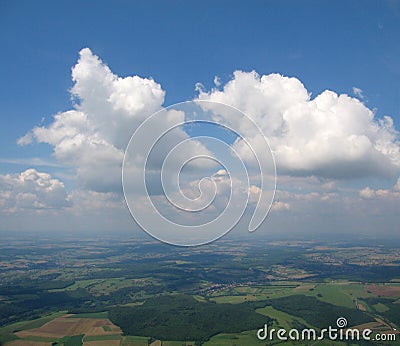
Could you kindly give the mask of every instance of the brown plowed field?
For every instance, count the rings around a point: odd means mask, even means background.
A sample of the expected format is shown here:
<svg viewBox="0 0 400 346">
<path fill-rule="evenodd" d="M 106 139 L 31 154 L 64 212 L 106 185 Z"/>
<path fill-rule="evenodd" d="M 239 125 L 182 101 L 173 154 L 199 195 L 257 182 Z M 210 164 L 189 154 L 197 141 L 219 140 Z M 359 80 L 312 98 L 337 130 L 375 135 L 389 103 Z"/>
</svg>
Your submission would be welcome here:
<svg viewBox="0 0 400 346">
<path fill-rule="evenodd" d="M 79 334 L 92 335 L 107 335 L 121 333 L 121 329 L 113 324 L 107 319 L 74 318 L 70 318 L 66 315 L 55 319 L 43 325 L 42 327 L 18 332 L 15 333 L 18 337 L 23 338 L 30 336 L 51 337 L 60 338 L 64 336 L 79 335 Z M 105 331 L 102 326 L 109 326 L 112 331 Z"/>
<path fill-rule="evenodd" d="M 400 285 L 366 285 L 366 289 L 367 291 L 379 296 L 394 297 L 400 297 Z"/>
</svg>

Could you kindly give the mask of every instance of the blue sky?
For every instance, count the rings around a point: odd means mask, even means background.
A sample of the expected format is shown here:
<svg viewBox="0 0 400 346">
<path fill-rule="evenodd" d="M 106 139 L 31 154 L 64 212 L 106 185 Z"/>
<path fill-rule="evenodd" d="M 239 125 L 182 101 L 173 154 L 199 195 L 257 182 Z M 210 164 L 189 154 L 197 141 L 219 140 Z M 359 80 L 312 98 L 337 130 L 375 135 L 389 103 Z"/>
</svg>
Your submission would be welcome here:
<svg viewBox="0 0 400 346">
<path fill-rule="evenodd" d="M 395 129 L 400 129 L 400 3 L 396 1 L 128 1 L 107 2 L 103 1 L 70 1 L 60 2 L 0 1 L 0 24 L 1 68 L 0 100 L 2 107 L 0 131 L 0 174 L 17 173 L 32 167 L 32 164 L 11 164 L 18 159 L 42 158 L 62 166 L 66 164 L 54 158 L 52 146 L 44 143 L 21 146 L 17 145 L 17 140 L 34 127 L 40 125 L 49 126 L 53 121 L 53 114 L 71 109 L 71 98 L 68 90 L 74 85 L 71 79 L 71 68 L 77 63 L 80 49 L 87 47 L 107 65 L 113 73 L 121 77 L 136 75 L 144 78 L 152 77 L 166 92 L 163 106 L 196 98 L 195 85 L 200 81 L 209 92 L 214 85 L 214 77 L 218 75 L 223 86 L 232 79 L 235 70 L 248 72 L 255 70 L 260 76 L 275 73 L 298 78 L 314 98 L 326 89 L 360 98 L 352 92 L 354 87 L 361 89 L 365 106 L 376 111 L 378 119 L 388 114 L 393 118 Z M 35 167 L 61 178 L 70 173 L 57 167 Z M 365 186 L 365 180 L 343 182 L 342 186 Z M 394 176 L 391 180 L 379 180 L 382 188 L 387 188 L 395 182 Z M 68 187 L 77 185 L 65 178 L 64 182 Z M 367 183 L 376 182 L 372 176 Z"/>
<path fill-rule="evenodd" d="M 400 30 L 400 10 L 398 2 L 372 1 L 231 1 L 134 1 L 120 1 L 115 5 L 106 1 L 62 2 L 1 1 L 0 37 L 2 50 L 1 63 L 2 86 L 1 91 L 3 114 L 7 114 L 8 126 L 2 126 L 2 144 L 10 149 L 13 139 L 37 123 L 38 119 L 69 107 L 69 95 L 64 91 L 71 87 L 70 68 L 76 62 L 78 50 L 88 46 L 105 61 L 119 75 L 137 74 L 143 76 L 151 76 L 167 89 L 166 103 L 170 104 L 192 98 L 196 81 L 210 86 L 215 75 L 227 80 L 235 69 L 254 70 L 264 74 L 274 72 L 298 77 L 314 95 L 326 89 L 350 93 L 354 85 L 363 90 L 371 107 L 377 107 L 380 114 L 389 114 L 398 119 L 400 112 L 398 100 L 400 96 L 400 45 L 398 41 Z"/>
</svg>

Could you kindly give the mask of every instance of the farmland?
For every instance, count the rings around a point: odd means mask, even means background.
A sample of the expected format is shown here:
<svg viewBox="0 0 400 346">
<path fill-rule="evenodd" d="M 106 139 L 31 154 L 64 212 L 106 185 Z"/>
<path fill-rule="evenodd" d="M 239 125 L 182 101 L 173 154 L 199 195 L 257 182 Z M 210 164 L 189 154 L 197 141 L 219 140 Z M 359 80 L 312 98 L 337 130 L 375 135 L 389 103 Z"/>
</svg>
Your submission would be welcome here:
<svg viewBox="0 0 400 346">
<path fill-rule="evenodd" d="M 11 238 L 2 243 L 0 251 L 0 343 L 7 345 L 48 345 L 52 343 L 71 345 L 165 345 L 176 346 L 185 344 L 224 345 L 259 345 L 255 332 L 265 323 L 282 328 L 321 328 L 329 324 L 335 325 L 336 318 L 346 316 L 350 326 L 372 326 L 376 331 L 391 332 L 400 326 L 400 268 L 396 242 L 390 242 L 371 248 L 367 242 L 326 244 L 320 241 L 276 241 L 267 243 L 224 241 L 192 249 L 175 248 L 150 240 L 120 239 L 87 239 L 83 242 L 69 238 L 61 241 L 49 238 L 20 241 Z M 129 316 L 136 319 L 131 323 Z"/>
</svg>

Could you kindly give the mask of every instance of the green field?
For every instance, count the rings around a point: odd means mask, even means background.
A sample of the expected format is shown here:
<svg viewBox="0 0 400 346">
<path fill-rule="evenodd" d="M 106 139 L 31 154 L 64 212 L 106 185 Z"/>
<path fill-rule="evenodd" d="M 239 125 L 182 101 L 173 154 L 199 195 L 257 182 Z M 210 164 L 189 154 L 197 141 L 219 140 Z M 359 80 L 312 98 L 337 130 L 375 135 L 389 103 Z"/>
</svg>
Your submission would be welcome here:
<svg viewBox="0 0 400 346">
<path fill-rule="evenodd" d="M 208 341 L 204 343 L 204 346 L 230 346 L 234 345 L 241 346 L 265 345 L 265 341 L 259 340 L 256 335 L 257 331 L 253 330 L 254 331 L 248 331 L 236 334 L 219 334 L 213 337 Z"/>
<path fill-rule="evenodd" d="M 313 327 L 306 322 L 306 321 L 301 318 L 293 316 L 279 310 L 275 309 L 271 306 L 266 306 L 266 307 L 258 309 L 255 311 L 266 316 L 268 316 L 275 319 L 276 320 L 273 325 L 274 327 L 283 328 L 287 330 L 291 329 L 292 328 L 296 328 L 301 324 L 308 327 Z"/>
<path fill-rule="evenodd" d="M 148 337 L 134 336 L 125 336 L 122 338 L 121 345 L 122 346 L 148 346 Z"/>
<path fill-rule="evenodd" d="M 82 341 L 83 337 L 83 335 L 76 335 L 72 336 L 66 336 L 58 340 L 56 345 L 59 346 L 81 346 L 83 345 Z"/>
<path fill-rule="evenodd" d="M 356 306 L 354 300 L 357 296 L 351 297 L 347 291 L 341 285 L 329 284 L 317 284 L 314 290 L 306 293 L 306 295 L 314 296 L 320 300 L 336 305 L 351 308 Z"/>
<path fill-rule="evenodd" d="M 111 335 L 102 335 L 86 336 L 84 337 L 84 341 L 87 342 L 91 341 L 108 340 L 121 340 L 121 335 L 119 334 L 113 334 Z"/>
<path fill-rule="evenodd" d="M 122 288 L 130 287 L 134 284 L 132 279 L 128 279 L 121 277 L 123 278 L 98 279 L 78 280 L 73 284 L 65 288 L 59 289 L 54 289 L 49 291 L 53 292 L 68 291 L 73 291 L 79 289 L 85 289 L 89 290 L 92 294 L 97 295 L 103 294 L 107 295 Z"/>
<path fill-rule="evenodd" d="M 377 311 L 380 312 L 385 312 L 389 310 L 389 309 L 385 304 L 381 303 L 378 303 L 371 306 Z"/>
<path fill-rule="evenodd" d="M 220 291 L 216 293 L 211 296 L 210 300 L 214 301 L 218 303 L 229 303 L 234 304 L 241 303 L 247 301 L 252 301 L 265 300 L 277 298 L 294 294 L 298 286 L 289 284 L 287 285 L 280 285 L 271 285 L 259 287 L 249 287 L 243 286 Z"/>
</svg>

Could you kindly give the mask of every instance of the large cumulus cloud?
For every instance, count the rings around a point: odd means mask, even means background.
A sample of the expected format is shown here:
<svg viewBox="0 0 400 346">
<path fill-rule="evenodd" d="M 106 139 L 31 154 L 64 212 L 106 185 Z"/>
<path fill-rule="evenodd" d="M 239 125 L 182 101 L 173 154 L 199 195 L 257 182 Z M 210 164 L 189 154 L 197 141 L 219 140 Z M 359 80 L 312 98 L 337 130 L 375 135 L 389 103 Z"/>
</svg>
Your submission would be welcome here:
<svg viewBox="0 0 400 346">
<path fill-rule="evenodd" d="M 49 144 L 53 147 L 55 156 L 57 160 L 76 169 L 77 179 L 81 187 L 97 192 L 121 191 L 121 166 L 126 146 L 135 129 L 151 114 L 161 109 L 164 102 L 165 91 L 154 80 L 137 76 L 119 77 L 111 72 L 110 68 L 87 48 L 80 50 L 80 57 L 77 63 L 72 69 L 72 79 L 74 84 L 70 91 L 75 103 L 73 109 L 56 114 L 53 121 L 50 125 L 36 127 L 17 141 L 21 145 L 28 144 L 34 141 Z M 169 127 L 183 120 L 184 115 L 178 112 L 167 112 L 164 121 L 158 125 L 164 127 Z M 181 128 L 177 128 L 166 147 L 171 146 L 189 137 Z M 188 149 L 194 153 L 201 151 L 207 154 L 207 150 L 198 143 L 192 142 Z"/>
<path fill-rule="evenodd" d="M 268 138 L 276 159 L 278 172 L 294 175 L 314 175 L 331 178 L 351 178 L 367 176 L 393 176 L 400 171 L 400 146 L 398 134 L 390 117 L 386 116 L 382 119 L 376 119 L 374 112 L 369 109 L 360 101 L 345 94 L 339 95 L 332 91 L 327 90 L 312 99 L 311 95 L 298 79 L 286 77 L 278 74 L 259 75 L 255 72 L 236 71 L 232 79 L 221 88 L 215 88 L 209 91 L 198 88 L 199 92 L 198 99 L 216 101 L 231 105 L 243 111 L 254 120 Z M 257 150 L 259 139 L 251 133 L 245 122 L 231 125 L 229 115 L 218 114 L 218 107 L 214 107 L 215 119 L 222 123 L 240 128 L 242 133 L 253 139 L 251 144 Z M 240 140 L 234 144 L 244 157 L 250 154 Z"/>
</svg>

